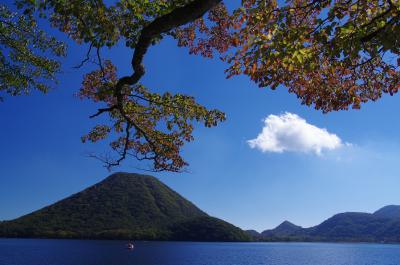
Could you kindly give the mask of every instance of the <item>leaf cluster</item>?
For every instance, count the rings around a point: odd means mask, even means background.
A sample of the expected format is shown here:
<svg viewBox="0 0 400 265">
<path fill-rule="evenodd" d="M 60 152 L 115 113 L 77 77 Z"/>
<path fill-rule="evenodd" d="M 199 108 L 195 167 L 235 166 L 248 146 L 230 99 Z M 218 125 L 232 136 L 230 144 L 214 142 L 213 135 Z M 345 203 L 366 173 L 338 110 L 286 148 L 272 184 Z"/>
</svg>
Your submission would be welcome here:
<svg viewBox="0 0 400 265">
<path fill-rule="evenodd" d="M 228 14 L 224 13 L 218 20 L 228 21 L 223 29 L 216 30 L 219 23 L 210 19 L 206 29 L 198 26 L 199 22 L 195 22 L 179 30 L 178 39 L 179 45 L 188 46 L 191 52 L 207 56 L 216 51 L 220 53 L 221 43 L 216 44 L 212 41 L 218 36 L 225 36 L 220 42 L 230 41 L 230 46 L 223 49 L 224 59 L 231 65 L 227 70 L 228 77 L 241 74 L 247 75 L 261 87 L 270 87 L 274 89 L 281 85 L 285 86 L 290 92 L 296 94 L 303 104 L 310 105 L 325 112 L 336 110 L 345 110 L 351 107 L 360 109 L 361 103 L 378 100 L 384 93 L 393 94 L 397 92 L 400 76 L 396 59 L 388 59 L 389 54 L 397 59 L 399 55 L 399 5 L 398 1 L 344 0 L 333 1 L 299 0 L 287 1 L 281 6 L 275 1 L 244 0 L 241 7 Z"/>
<path fill-rule="evenodd" d="M 87 98 L 97 102 L 101 101 L 107 104 L 107 110 L 112 124 L 105 124 L 96 126 L 86 135 L 82 138 L 83 142 L 89 141 L 94 142 L 107 138 L 112 131 L 116 134 L 116 139 L 110 143 L 111 148 L 118 154 L 118 159 L 102 158 L 109 166 L 117 165 L 125 156 L 132 156 L 139 160 L 148 160 L 153 162 L 152 169 L 157 171 L 162 170 L 179 171 L 187 164 L 180 155 L 180 150 L 186 142 L 193 141 L 193 122 L 202 122 L 206 128 L 216 126 L 218 122 L 225 120 L 225 114 L 217 110 L 209 110 L 195 101 L 193 97 L 180 94 L 165 93 L 161 94 L 151 92 L 140 83 L 133 86 L 125 86 L 122 92 L 121 107 L 113 95 L 117 80 L 116 75 L 116 67 L 108 60 L 103 69 L 94 71 L 85 76 L 79 95 L 82 98 Z"/>
<path fill-rule="evenodd" d="M 60 65 L 59 58 L 66 55 L 66 45 L 54 38 L 47 35 L 44 31 L 38 28 L 36 20 L 32 16 L 19 15 L 9 10 L 4 4 L 0 4 L 0 99 L 2 99 L 2 94 L 6 94 L 14 96 L 23 94 L 27 94 L 33 90 L 38 90 L 45 93 L 51 88 L 51 81 L 55 82 L 55 76 L 60 70 Z"/>
</svg>

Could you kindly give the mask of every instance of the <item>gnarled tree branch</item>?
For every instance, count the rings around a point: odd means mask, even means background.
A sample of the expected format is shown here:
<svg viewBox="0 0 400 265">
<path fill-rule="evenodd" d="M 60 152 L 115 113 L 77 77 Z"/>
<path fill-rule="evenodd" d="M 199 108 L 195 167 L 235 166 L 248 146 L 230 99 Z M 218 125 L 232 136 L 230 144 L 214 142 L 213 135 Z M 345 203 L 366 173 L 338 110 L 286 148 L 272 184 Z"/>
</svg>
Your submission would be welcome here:
<svg viewBox="0 0 400 265">
<path fill-rule="evenodd" d="M 221 2 L 221 0 L 196 0 L 184 6 L 173 10 L 173 11 L 156 19 L 142 29 L 138 42 L 135 47 L 134 54 L 131 62 L 134 73 L 130 76 L 122 77 L 118 82 L 116 86 L 115 95 L 118 97 L 121 90 L 124 85 L 135 85 L 145 73 L 145 69 L 142 62 L 145 55 L 152 42 L 156 37 L 173 29 L 193 21 L 201 17 L 212 8 Z"/>
<path fill-rule="evenodd" d="M 124 96 L 123 91 L 124 87 L 135 85 L 145 73 L 145 68 L 143 64 L 144 57 L 152 43 L 157 37 L 172 30 L 195 20 L 203 16 L 208 11 L 221 2 L 221 0 L 195 0 L 186 5 L 175 9 L 171 12 L 156 19 L 143 28 L 142 30 L 135 48 L 131 63 L 133 71 L 134 71 L 132 75 L 120 78 L 117 83 L 114 90 L 114 96 L 116 99 L 116 104 L 108 108 L 100 109 L 96 114 L 91 116 L 92 117 L 117 109 L 126 122 L 124 147 L 119 159 L 109 162 L 107 166 L 108 168 L 119 165 L 126 157 L 129 143 L 130 132 L 128 131 L 132 128 L 140 132 L 153 149 L 154 157 L 157 158 L 157 148 L 145 131 L 140 128 L 127 114 L 124 109 Z M 156 159 L 153 160 L 157 163 Z"/>
</svg>

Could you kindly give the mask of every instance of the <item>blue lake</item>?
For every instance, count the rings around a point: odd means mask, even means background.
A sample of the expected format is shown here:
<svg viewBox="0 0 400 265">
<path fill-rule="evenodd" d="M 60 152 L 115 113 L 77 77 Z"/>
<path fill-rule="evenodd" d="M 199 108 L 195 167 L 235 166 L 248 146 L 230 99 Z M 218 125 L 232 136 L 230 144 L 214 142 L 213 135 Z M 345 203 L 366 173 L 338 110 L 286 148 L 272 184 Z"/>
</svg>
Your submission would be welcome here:
<svg viewBox="0 0 400 265">
<path fill-rule="evenodd" d="M 136 265 L 277 265 L 400 265 L 400 245 L 366 244 L 341 244 L 319 243 L 216 243 L 160 242 L 135 242 L 135 250 L 126 250 L 124 241 L 69 240 L 10 239 L 0 239 L 0 265 Z"/>
</svg>

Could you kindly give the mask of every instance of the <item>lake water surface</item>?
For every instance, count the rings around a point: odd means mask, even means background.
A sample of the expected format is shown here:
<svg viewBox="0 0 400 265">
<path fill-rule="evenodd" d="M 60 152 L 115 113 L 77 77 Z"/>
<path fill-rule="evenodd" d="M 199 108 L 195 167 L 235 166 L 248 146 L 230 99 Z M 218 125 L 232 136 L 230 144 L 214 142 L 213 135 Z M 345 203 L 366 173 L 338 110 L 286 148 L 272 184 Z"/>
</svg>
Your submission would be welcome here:
<svg viewBox="0 0 400 265">
<path fill-rule="evenodd" d="M 68 240 L 10 239 L 0 239 L 0 265 L 400 265 L 400 245 L 366 244 L 341 244 L 319 243 L 220 243 L 162 242 L 135 242 L 135 250 L 129 250 L 125 248 L 125 241 Z"/>
</svg>

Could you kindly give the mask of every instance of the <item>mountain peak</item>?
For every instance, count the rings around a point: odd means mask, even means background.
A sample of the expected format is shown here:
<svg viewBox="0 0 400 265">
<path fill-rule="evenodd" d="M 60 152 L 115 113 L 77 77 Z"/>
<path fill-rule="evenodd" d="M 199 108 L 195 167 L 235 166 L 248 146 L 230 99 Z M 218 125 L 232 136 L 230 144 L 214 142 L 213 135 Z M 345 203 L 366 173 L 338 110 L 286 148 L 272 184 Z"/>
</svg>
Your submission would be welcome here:
<svg viewBox="0 0 400 265">
<path fill-rule="evenodd" d="M 278 227 L 301 227 L 294 224 L 289 221 L 286 220 L 282 222 Z"/>
<path fill-rule="evenodd" d="M 400 219 L 400 205 L 389 205 L 381 208 L 374 212 L 373 215 L 377 217 L 383 218 L 396 219 Z"/>
<path fill-rule="evenodd" d="M 152 176 L 122 172 L 115 172 L 100 182 L 60 201 L 17 219 L 0 223 L 0 237 L 39 237 L 72 238 L 106 238 L 115 239 L 119 238 L 140 239 L 172 240 L 243 241 L 249 240 L 248 236 L 239 228 L 219 219 L 210 216 L 156 178 Z"/>
<path fill-rule="evenodd" d="M 184 220 L 208 215 L 157 179 L 155 177 L 131 173 L 117 172 L 107 177 L 102 181 L 56 203 L 12 221 L 16 225 L 26 230 L 26 226 L 39 234 L 44 230 L 61 230 L 66 231 L 73 236 L 91 237 L 93 235 L 101 237 L 102 234 L 130 231 L 138 231 L 143 234 L 149 234 L 154 233 L 174 223 Z"/>
<path fill-rule="evenodd" d="M 261 234 L 268 237 L 269 236 L 284 237 L 292 235 L 298 231 L 302 229 L 302 227 L 300 226 L 298 226 L 286 220 L 276 227 L 274 229 L 270 230 L 263 231 Z"/>
<path fill-rule="evenodd" d="M 299 226 L 298 226 L 294 224 L 289 221 L 286 220 L 283 222 L 274 229 L 275 230 L 279 230 L 283 231 L 283 230 L 287 231 L 291 230 L 289 231 L 300 229 L 303 227 Z"/>
<path fill-rule="evenodd" d="M 141 174 L 136 173 L 120 172 L 116 172 L 114 173 L 113 173 L 104 179 L 103 181 L 120 180 L 131 180 L 136 178 L 136 179 L 140 178 L 145 179 L 156 179 L 154 176 Z"/>
<path fill-rule="evenodd" d="M 141 174 L 124 172 L 115 172 L 102 180 L 98 183 L 87 189 L 94 187 L 105 187 L 108 189 L 115 190 L 118 186 L 118 188 L 123 190 L 123 192 L 131 192 L 135 188 L 139 193 L 142 188 L 146 190 L 155 188 L 156 191 L 160 190 L 160 189 L 164 191 L 168 190 L 169 193 L 176 195 L 179 195 L 163 183 L 157 178 L 153 176 Z"/>
</svg>

